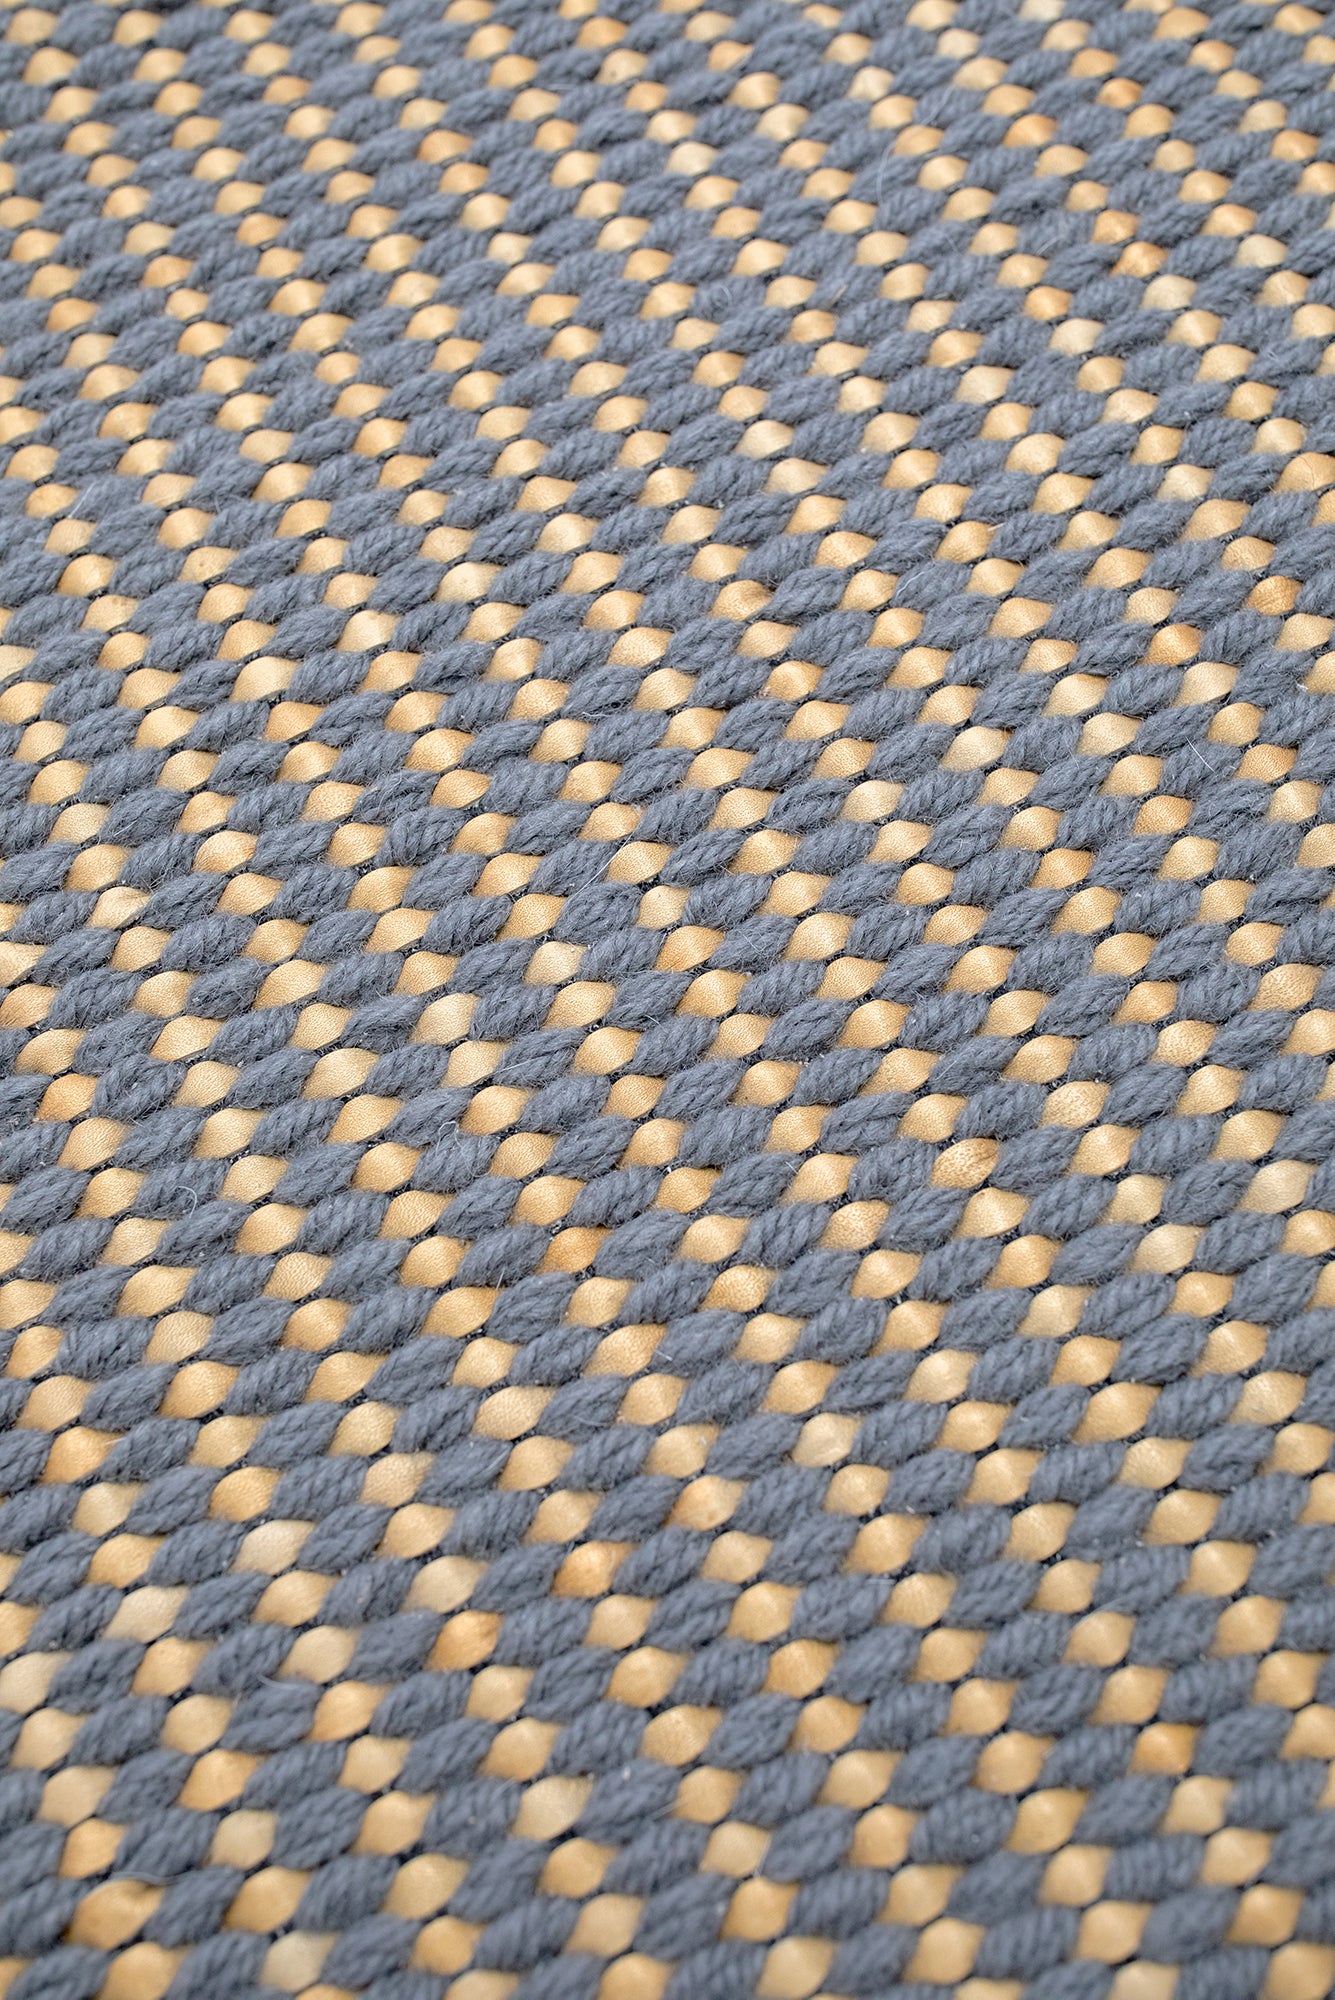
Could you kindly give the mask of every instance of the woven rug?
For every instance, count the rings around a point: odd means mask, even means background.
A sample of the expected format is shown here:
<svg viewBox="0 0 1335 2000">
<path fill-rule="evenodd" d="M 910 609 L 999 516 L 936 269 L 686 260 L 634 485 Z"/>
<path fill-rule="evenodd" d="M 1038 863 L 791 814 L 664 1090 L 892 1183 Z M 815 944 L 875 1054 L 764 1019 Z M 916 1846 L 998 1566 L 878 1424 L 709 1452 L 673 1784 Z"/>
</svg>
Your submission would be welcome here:
<svg viewBox="0 0 1335 2000">
<path fill-rule="evenodd" d="M 28 2000 L 1322 2000 L 1335 1989 L 1335 458 L 1335 26 L 1318 6 L 1083 0 L 378 0 L 169 6 L 58 0 L 0 10 L 0 970 L 0 1996 Z"/>
</svg>

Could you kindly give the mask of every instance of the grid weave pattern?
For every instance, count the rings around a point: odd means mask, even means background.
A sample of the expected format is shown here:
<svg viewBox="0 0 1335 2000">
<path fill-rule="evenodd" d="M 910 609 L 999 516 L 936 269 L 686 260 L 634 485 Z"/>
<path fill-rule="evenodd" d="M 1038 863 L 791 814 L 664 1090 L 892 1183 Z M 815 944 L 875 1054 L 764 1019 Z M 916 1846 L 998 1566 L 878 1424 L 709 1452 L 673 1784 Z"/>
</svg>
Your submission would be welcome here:
<svg viewBox="0 0 1335 2000">
<path fill-rule="evenodd" d="M 37 2000 L 1325 2000 L 1335 1984 L 1335 293 L 1335 37 L 1318 7 L 1083 0 L 381 0 L 163 9 L 60 0 L 0 11 L 0 1059 L 0 1996 Z"/>
</svg>

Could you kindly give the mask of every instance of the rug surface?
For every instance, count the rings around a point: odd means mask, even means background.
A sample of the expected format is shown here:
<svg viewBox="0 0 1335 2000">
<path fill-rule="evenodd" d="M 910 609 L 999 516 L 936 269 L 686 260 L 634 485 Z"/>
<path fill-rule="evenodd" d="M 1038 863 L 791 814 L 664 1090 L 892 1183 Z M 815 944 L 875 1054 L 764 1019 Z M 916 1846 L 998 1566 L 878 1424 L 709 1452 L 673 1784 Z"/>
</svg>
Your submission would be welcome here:
<svg viewBox="0 0 1335 2000">
<path fill-rule="evenodd" d="M 143 7 L 59 0 L 0 10 L 0 1182 L 0 1996 L 24 2000 L 1318 2000 L 1335 1990 L 1335 274 L 1335 27 L 1317 6 L 1072 0 L 373 0 Z"/>
</svg>

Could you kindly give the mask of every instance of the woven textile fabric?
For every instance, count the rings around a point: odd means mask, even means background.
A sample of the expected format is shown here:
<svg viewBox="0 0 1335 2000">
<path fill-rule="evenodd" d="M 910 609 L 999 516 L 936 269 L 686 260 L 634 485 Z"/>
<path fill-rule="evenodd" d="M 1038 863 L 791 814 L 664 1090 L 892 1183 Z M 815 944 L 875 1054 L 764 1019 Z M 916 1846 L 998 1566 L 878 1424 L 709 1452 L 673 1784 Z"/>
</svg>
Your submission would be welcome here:
<svg viewBox="0 0 1335 2000">
<path fill-rule="evenodd" d="M 25 2000 L 1322 2000 L 1335 1991 L 1335 26 L 1318 6 L 1093 0 L 196 0 L 180 8 L 57 0 L 0 9 L 0 1993 Z"/>
</svg>

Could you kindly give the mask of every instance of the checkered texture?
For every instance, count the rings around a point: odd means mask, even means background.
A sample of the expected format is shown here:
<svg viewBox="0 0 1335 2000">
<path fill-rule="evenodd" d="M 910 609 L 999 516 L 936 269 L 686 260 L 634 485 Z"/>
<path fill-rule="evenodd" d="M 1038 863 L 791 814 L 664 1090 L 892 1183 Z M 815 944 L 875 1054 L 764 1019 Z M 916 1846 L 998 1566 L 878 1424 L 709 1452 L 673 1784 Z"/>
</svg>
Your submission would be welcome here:
<svg viewBox="0 0 1335 2000">
<path fill-rule="evenodd" d="M 0 747 L 0 1180 L 0 1995 L 37 2000 L 1324 2000 L 1335 1976 L 1335 650 L 1335 36 L 1316 7 L 1089 0 L 396 0 L 158 8 L 62 0 L 1 12 Z"/>
</svg>

